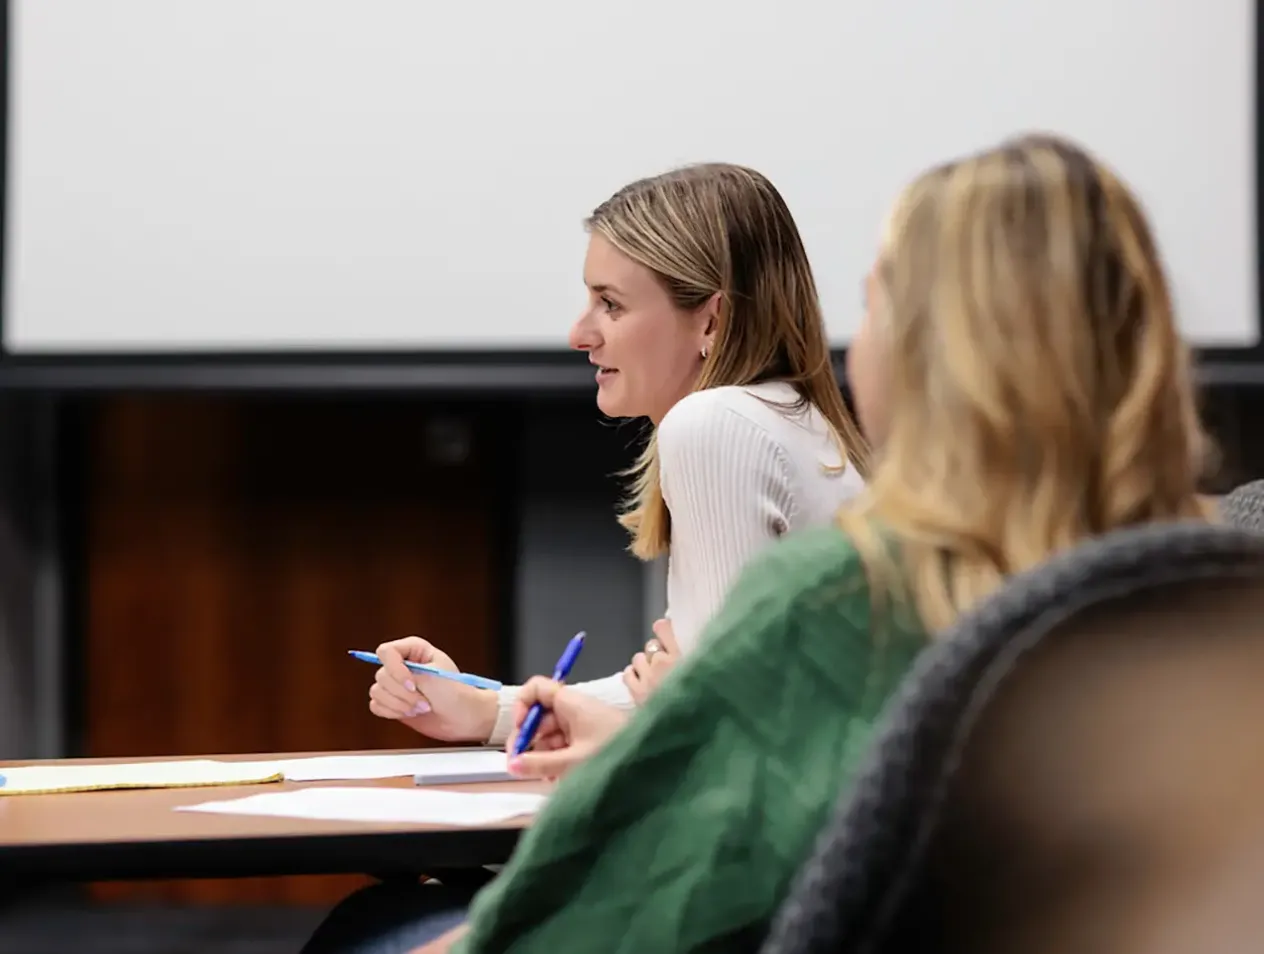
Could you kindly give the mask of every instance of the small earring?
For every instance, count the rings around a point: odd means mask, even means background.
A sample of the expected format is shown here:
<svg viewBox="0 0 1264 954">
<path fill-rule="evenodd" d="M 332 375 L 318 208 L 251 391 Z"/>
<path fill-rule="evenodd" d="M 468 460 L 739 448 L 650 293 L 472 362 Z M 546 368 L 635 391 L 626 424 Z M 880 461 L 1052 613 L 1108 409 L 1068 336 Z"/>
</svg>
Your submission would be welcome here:
<svg viewBox="0 0 1264 954">
<path fill-rule="evenodd" d="M 701 350 L 701 357 L 704 361 L 707 359 L 709 352 L 708 348 L 705 345 Z"/>
</svg>

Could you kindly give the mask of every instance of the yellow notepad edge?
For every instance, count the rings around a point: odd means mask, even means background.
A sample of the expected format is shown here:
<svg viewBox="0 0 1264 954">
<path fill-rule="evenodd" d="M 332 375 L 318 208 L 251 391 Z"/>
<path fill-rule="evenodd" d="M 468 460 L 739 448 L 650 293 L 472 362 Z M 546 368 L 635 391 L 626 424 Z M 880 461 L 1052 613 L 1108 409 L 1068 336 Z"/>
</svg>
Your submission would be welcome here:
<svg viewBox="0 0 1264 954">
<path fill-rule="evenodd" d="M 225 781 L 213 781 L 194 783 L 171 783 L 167 784 L 139 783 L 122 783 L 70 786 L 34 789 L 9 789 L 0 785 L 0 797 L 16 797 L 32 795 L 62 794 L 101 791 L 180 789 L 223 787 L 264 784 L 283 781 L 284 773 L 278 772 L 270 775 L 253 778 L 242 778 Z"/>
</svg>

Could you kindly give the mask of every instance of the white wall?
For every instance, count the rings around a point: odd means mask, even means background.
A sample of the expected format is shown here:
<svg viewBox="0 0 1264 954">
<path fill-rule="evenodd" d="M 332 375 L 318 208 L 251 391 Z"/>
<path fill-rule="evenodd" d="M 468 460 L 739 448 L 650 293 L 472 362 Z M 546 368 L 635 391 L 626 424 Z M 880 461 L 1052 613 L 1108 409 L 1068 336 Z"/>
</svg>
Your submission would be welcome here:
<svg viewBox="0 0 1264 954">
<path fill-rule="evenodd" d="M 1077 136 L 1119 167 L 1151 208 L 1174 275 L 1185 329 L 1200 344 L 1246 345 L 1257 337 L 1255 286 L 1253 0 L 852 0 L 682 0 L 431 3 L 409 0 L 11 0 L 13 77 L 4 345 L 15 352 L 560 347 L 581 296 L 582 217 L 619 185 L 684 162 L 719 159 L 754 165 L 777 182 L 797 216 L 817 271 L 833 340 L 846 343 L 860 315 L 859 288 L 886 205 L 903 182 L 927 164 L 1032 127 Z"/>
</svg>

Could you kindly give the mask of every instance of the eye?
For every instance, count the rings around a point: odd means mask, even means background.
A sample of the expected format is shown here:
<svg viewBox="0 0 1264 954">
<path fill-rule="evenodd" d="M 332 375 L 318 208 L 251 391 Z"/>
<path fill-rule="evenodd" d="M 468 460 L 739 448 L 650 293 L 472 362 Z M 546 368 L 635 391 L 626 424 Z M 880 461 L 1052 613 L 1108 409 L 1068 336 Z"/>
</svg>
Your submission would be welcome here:
<svg viewBox="0 0 1264 954">
<path fill-rule="evenodd" d="M 613 314 L 621 310 L 621 306 L 610 298 L 602 294 L 600 300 L 605 311 L 609 314 Z"/>
</svg>

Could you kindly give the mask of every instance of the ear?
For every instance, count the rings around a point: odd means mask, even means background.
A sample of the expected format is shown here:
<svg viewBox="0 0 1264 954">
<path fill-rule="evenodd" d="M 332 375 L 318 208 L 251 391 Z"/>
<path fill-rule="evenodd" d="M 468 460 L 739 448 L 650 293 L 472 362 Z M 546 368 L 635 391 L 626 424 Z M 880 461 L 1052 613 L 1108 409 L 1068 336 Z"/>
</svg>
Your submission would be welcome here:
<svg viewBox="0 0 1264 954">
<path fill-rule="evenodd" d="M 716 292 L 698 309 L 697 313 L 699 328 L 702 338 L 701 347 L 709 350 L 713 347 L 715 338 L 718 333 L 723 299 L 723 292 Z"/>
</svg>

